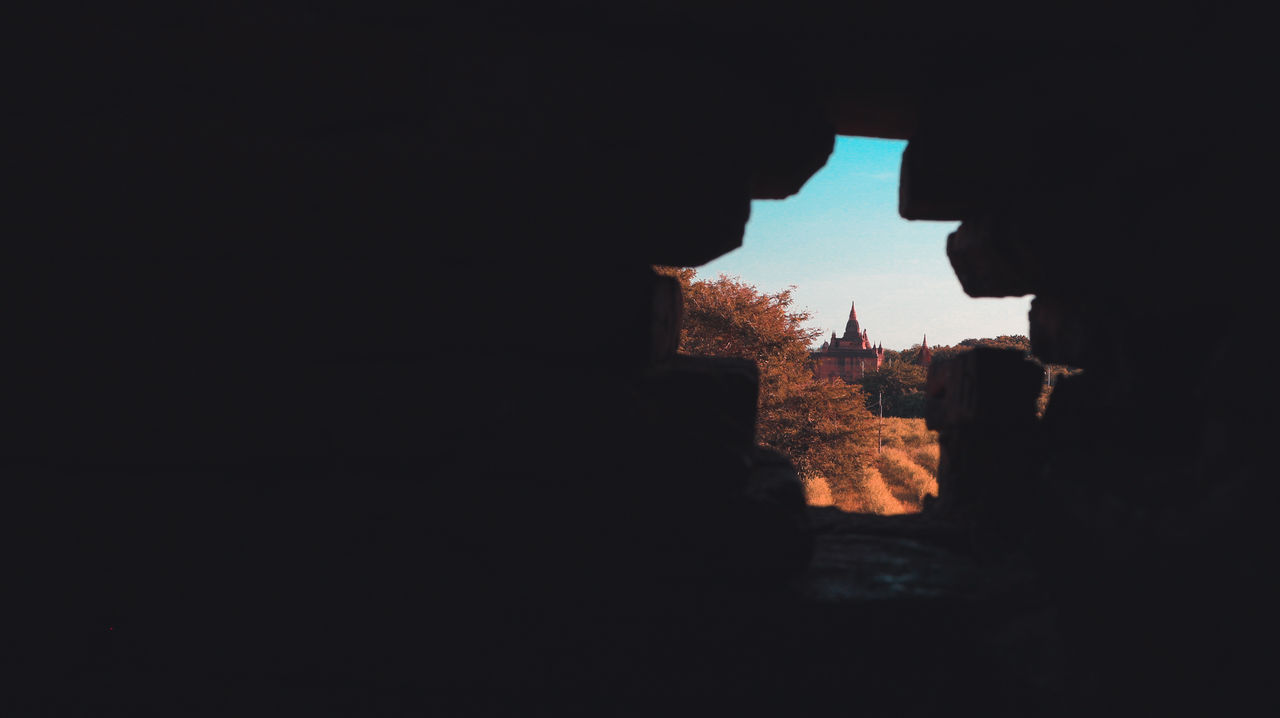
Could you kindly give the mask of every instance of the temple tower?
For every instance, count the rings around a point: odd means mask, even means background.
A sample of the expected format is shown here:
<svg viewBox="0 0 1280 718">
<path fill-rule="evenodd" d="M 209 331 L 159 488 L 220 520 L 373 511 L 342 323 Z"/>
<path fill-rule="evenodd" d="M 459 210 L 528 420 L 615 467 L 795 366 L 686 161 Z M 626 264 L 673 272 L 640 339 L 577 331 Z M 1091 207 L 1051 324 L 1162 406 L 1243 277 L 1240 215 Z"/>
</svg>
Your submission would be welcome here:
<svg viewBox="0 0 1280 718">
<path fill-rule="evenodd" d="M 927 343 L 927 335 L 924 335 L 922 341 L 921 349 L 919 354 L 913 362 L 917 365 L 927 367 L 931 363 L 932 357 L 932 353 Z"/>
<path fill-rule="evenodd" d="M 843 336 L 839 337 L 833 332 L 830 340 L 822 345 L 821 349 L 811 355 L 815 361 L 815 373 L 820 378 L 833 378 L 838 377 L 848 382 L 857 381 L 867 372 L 876 370 L 883 364 L 884 350 L 871 344 L 867 330 L 861 327 L 856 314 L 856 305 L 851 303 L 850 313 Z"/>
</svg>

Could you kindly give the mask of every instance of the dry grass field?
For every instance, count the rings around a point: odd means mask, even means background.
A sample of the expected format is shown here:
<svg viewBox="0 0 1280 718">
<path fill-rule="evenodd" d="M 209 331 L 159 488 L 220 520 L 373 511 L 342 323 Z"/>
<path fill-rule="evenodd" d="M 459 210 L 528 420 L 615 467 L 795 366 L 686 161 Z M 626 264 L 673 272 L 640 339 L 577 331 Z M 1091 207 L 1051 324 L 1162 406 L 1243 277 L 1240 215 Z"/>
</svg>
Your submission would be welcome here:
<svg viewBox="0 0 1280 718">
<path fill-rule="evenodd" d="M 858 485 L 849 487 L 831 487 L 825 479 L 817 478 L 807 482 L 806 491 L 809 504 L 817 506 L 835 506 L 845 511 L 881 514 L 911 513 L 920 511 L 925 495 L 937 495 L 936 479 L 939 454 L 936 432 L 927 429 L 922 418 L 885 418 L 880 421 L 880 449 L 873 464 L 865 469 Z"/>
</svg>

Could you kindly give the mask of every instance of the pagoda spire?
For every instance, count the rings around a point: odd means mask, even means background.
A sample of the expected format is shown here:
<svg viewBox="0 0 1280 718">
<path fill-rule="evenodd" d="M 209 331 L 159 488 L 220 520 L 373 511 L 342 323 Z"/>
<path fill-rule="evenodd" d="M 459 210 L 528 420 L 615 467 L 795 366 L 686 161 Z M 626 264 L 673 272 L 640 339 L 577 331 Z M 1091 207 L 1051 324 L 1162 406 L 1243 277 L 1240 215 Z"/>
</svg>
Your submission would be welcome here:
<svg viewBox="0 0 1280 718">
<path fill-rule="evenodd" d="M 923 337 L 919 358 L 916 363 L 922 366 L 927 366 L 931 363 L 932 353 L 927 343 L 927 333 Z"/>
<path fill-rule="evenodd" d="M 851 302 L 851 307 L 848 321 L 846 325 L 844 334 L 842 338 L 848 340 L 855 342 L 860 342 L 863 338 L 861 329 L 856 314 L 856 308 Z"/>
</svg>

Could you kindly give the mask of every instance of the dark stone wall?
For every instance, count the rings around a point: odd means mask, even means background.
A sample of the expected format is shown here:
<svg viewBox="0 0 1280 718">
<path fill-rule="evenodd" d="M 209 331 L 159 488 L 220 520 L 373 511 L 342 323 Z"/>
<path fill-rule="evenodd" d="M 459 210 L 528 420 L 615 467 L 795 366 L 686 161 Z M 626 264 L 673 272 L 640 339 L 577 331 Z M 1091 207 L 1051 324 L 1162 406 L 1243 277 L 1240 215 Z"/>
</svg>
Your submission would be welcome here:
<svg viewBox="0 0 1280 718">
<path fill-rule="evenodd" d="M 11 202 L 3 248 L 4 508 L 16 608 L 6 666 L 26 686 L 16 715 L 52 705 L 59 715 L 146 700 L 182 712 L 238 713 L 260 693 L 337 712 L 422 705 L 454 715 L 579 702 L 642 714 L 670 699 L 745 710 L 789 706 L 812 674 L 829 677 L 812 708 L 883 689 L 922 690 L 907 670 L 920 662 L 965 705 L 978 705 L 1003 683 L 951 665 L 979 638 L 938 625 L 925 598 L 868 605 L 871 569 L 837 559 L 803 510 L 786 463 L 753 447 L 755 373 L 749 364 L 672 356 L 672 288 L 650 264 L 699 265 L 740 245 L 752 198 L 787 197 L 826 161 L 836 132 L 910 139 L 900 182 L 904 218 L 962 220 L 947 249 L 962 283 L 973 296 L 1035 295 L 1029 330 L 1039 358 L 1085 368 L 1058 387 L 1042 423 L 1020 415 L 1018 368 L 939 367 L 935 401 L 973 391 L 977 414 L 942 414 L 948 482 L 931 523 L 871 528 L 964 546 L 992 566 L 1017 557 L 1038 580 L 1035 630 L 991 629 L 1029 651 L 1057 647 L 1010 715 L 1138 699 L 1148 707 L 1254 697 L 1245 647 L 1267 645 L 1272 389 L 1260 352 L 1276 306 L 1262 249 L 1269 204 L 1257 175 L 1275 159 L 1262 22 L 1215 4 L 1040 8 L 1050 19 L 995 4 L 663 3 L 605 11 L 585 3 L 258 3 L 33 10 L 17 41 Z M 860 588 L 819 609 L 783 589 L 805 579 L 815 540 L 821 565 Z M 858 635 L 886 615 L 905 638 L 860 651 Z M 943 614 L 963 624 L 975 602 L 957 599 Z M 1188 335 L 1210 362 L 1176 359 Z M 836 638 L 791 616 L 823 616 Z M 990 626 L 1006 603 L 980 603 Z M 941 704 L 903 698 L 923 716 Z"/>
</svg>

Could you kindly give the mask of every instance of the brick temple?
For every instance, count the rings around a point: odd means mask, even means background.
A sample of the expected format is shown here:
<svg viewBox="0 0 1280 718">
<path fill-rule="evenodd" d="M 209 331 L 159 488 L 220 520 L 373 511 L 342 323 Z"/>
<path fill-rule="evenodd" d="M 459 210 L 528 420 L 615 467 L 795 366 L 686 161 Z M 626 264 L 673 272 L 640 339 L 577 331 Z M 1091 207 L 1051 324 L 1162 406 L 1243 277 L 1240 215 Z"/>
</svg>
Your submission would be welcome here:
<svg viewBox="0 0 1280 718">
<path fill-rule="evenodd" d="M 852 304 L 843 336 L 838 337 L 833 330 L 830 341 L 824 342 L 820 349 L 810 354 L 815 361 L 814 372 L 820 379 L 841 378 L 849 383 L 864 377 L 865 373 L 880 368 L 884 362 L 884 350 L 882 345 L 872 345 L 866 330 L 861 328 L 856 313 L 856 305 Z M 926 335 L 922 342 L 920 353 L 911 363 L 927 367 L 932 358 Z"/>
<path fill-rule="evenodd" d="M 820 349 L 812 354 L 815 361 L 815 374 L 822 379 L 838 377 L 850 382 L 858 380 L 868 371 L 874 371 L 882 365 L 884 360 L 884 351 L 882 346 L 872 346 L 866 330 L 861 328 L 856 313 L 856 306 L 851 304 L 850 312 L 843 336 L 837 337 L 834 331 L 829 341 L 824 342 Z"/>
</svg>

